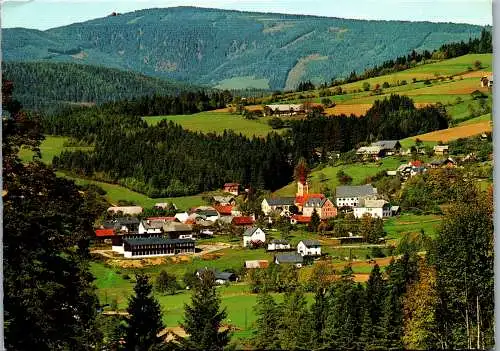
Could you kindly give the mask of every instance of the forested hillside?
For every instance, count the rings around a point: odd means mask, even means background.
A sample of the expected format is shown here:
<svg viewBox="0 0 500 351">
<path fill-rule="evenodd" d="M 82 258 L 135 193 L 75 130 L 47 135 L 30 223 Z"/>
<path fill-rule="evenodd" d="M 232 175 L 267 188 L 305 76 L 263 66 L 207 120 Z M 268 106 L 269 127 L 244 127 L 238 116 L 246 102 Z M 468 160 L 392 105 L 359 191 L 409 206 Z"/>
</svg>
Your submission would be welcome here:
<svg viewBox="0 0 500 351">
<path fill-rule="evenodd" d="M 480 35 L 481 26 L 444 23 L 352 20 L 309 16 L 255 13 L 183 7 L 160 9 L 148 9 L 43 31 L 23 29 L 4 29 L 2 47 L 5 61 L 34 61 L 73 62 L 95 64 L 139 72 L 149 75 L 227 88 L 236 87 L 252 87 L 278 89 L 294 89 L 301 81 L 310 80 L 316 83 L 347 76 L 353 71 L 361 72 L 366 68 L 415 50 L 419 51 L 436 49 L 445 43 L 466 40 Z"/>
<path fill-rule="evenodd" d="M 141 74 L 98 66 L 69 63 L 41 62 L 3 62 L 2 72 L 5 79 L 12 81 L 16 87 L 13 98 L 21 102 L 23 106 L 30 108 L 44 108 L 71 103 L 100 103 L 126 99 L 155 94 L 160 95 L 177 95 L 183 91 L 195 88 L 184 83 L 170 81 L 163 79 L 148 77 Z"/>
</svg>

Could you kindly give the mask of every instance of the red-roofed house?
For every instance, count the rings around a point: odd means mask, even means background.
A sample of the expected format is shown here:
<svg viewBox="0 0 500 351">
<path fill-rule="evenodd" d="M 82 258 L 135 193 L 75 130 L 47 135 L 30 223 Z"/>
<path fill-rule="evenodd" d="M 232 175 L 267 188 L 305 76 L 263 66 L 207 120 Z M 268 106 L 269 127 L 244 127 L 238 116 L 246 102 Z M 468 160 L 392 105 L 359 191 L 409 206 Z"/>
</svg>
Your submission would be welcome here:
<svg viewBox="0 0 500 351">
<path fill-rule="evenodd" d="M 227 193 L 230 193 L 237 196 L 239 195 L 239 190 L 240 184 L 238 183 L 225 183 L 223 187 L 223 191 Z"/>
<path fill-rule="evenodd" d="M 116 236 L 115 231 L 114 229 L 96 229 L 95 232 L 95 239 L 93 239 L 97 242 L 108 242 L 113 238 Z"/>
<path fill-rule="evenodd" d="M 248 216 L 243 216 L 239 217 L 233 217 L 231 223 L 232 225 L 241 226 L 252 226 L 254 222 L 254 220 L 252 217 Z"/>
<path fill-rule="evenodd" d="M 222 216 L 231 216 L 232 214 L 233 206 L 231 205 L 214 205 L 214 207 L 218 213 Z"/>
<path fill-rule="evenodd" d="M 312 217 L 300 215 L 292 215 L 290 222 L 292 224 L 305 224 L 310 223 Z"/>
<path fill-rule="evenodd" d="M 304 204 L 310 199 L 324 199 L 326 195 L 322 194 L 305 194 L 302 196 L 296 196 L 295 200 L 295 204 L 298 208 L 300 212 L 301 210 L 302 212 Z"/>
<path fill-rule="evenodd" d="M 414 167 L 420 167 L 424 164 L 421 161 L 417 160 L 413 161 L 410 161 L 410 165 Z"/>
</svg>

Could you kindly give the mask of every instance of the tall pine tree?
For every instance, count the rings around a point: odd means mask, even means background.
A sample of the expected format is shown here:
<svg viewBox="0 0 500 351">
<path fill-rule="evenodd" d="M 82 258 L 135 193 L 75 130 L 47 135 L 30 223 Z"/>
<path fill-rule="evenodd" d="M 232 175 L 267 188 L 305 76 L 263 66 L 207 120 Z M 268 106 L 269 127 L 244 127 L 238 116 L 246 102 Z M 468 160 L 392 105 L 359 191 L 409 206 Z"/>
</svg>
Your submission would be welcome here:
<svg viewBox="0 0 500 351">
<path fill-rule="evenodd" d="M 272 296 L 267 293 L 261 293 L 257 298 L 257 303 L 254 308 L 257 317 L 256 324 L 256 329 L 252 343 L 256 349 L 265 350 L 276 350 L 280 349 L 280 343 L 276 334 L 279 326 L 279 317 L 280 315 L 278 307 Z"/>
<path fill-rule="evenodd" d="M 149 280 L 148 276 L 143 274 L 136 274 L 136 284 L 134 288 L 135 295 L 129 297 L 129 305 L 127 309 L 129 316 L 127 320 L 126 333 L 126 346 L 127 350 L 142 351 L 157 350 L 163 343 L 163 339 L 157 336 L 164 327 L 162 320 L 162 314 L 160 305 L 152 293 L 153 287 Z"/>
<path fill-rule="evenodd" d="M 230 330 L 219 331 L 222 325 L 222 321 L 226 318 L 226 309 L 220 310 L 220 300 L 215 287 L 215 277 L 213 272 L 209 270 L 205 270 L 200 276 L 200 284 L 195 285 L 192 295 L 191 301 L 191 305 L 185 305 L 185 312 L 184 321 L 181 325 L 188 335 L 186 339 L 179 339 L 181 348 L 185 350 L 204 350 L 215 351 L 222 350 L 230 342 Z"/>
</svg>

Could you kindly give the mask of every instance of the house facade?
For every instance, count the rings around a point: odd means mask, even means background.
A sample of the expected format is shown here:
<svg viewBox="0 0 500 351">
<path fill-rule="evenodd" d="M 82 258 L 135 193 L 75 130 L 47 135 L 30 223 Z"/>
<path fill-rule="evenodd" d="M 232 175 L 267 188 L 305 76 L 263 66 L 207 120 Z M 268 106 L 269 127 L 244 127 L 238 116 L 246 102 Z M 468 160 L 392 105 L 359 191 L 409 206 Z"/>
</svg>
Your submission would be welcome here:
<svg viewBox="0 0 500 351">
<path fill-rule="evenodd" d="M 303 105 L 299 104 L 274 104 L 270 105 L 266 105 L 264 109 L 264 116 L 268 116 L 272 115 L 277 116 L 291 116 L 305 113 L 305 110 Z"/>
<path fill-rule="evenodd" d="M 297 248 L 297 253 L 302 256 L 320 256 L 321 254 L 321 245 L 319 241 L 317 240 L 303 240 L 298 243 Z"/>
<path fill-rule="evenodd" d="M 321 220 L 325 220 L 337 216 L 337 209 L 334 205 L 329 199 L 325 198 L 308 198 L 304 204 L 302 211 L 304 216 L 311 217 L 315 209 Z"/>
<path fill-rule="evenodd" d="M 141 234 L 161 234 L 163 231 L 163 227 L 165 223 L 165 221 L 157 220 L 151 220 L 147 219 L 149 220 L 144 220 L 140 222 L 138 229 L 138 233 Z"/>
<path fill-rule="evenodd" d="M 399 154 L 401 149 L 401 143 L 397 140 L 385 140 L 381 141 L 378 141 L 371 144 L 369 146 L 361 147 L 355 153 L 365 159 L 369 159 L 371 158 L 377 160 L 386 156 L 389 156 Z"/>
<path fill-rule="evenodd" d="M 195 253 L 195 244 L 193 240 L 189 239 L 167 239 L 160 237 L 149 237 L 147 238 L 129 238 L 123 239 L 123 252 L 125 258 L 138 258 L 153 257 L 170 256 L 180 254 Z"/>
<path fill-rule="evenodd" d="M 225 183 L 223 187 L 223 191 L 227 193 L 234 194 L 232 195 L 238 196 L 239 194 L 240 183 Z"/>
<path fill-rule="evenodd" d="M 193 228 L 191 225 L 182 223 L 174 222 L 168 222 L 163 225 L 162 229 L 164 234 L 166 235 L 171 239 L 194 239 L 193 232 Z"/>
<path fill-rule="evenodd" d="M 263 200 L 261 206 L 262 211 L 265 215 L 269 215 L 273 211 L 278 211 L 281 213 L 290 213 L 290 207 L 295 205 L 295 198 L 291 197 L 280 197 L 278 198 L 271 198 Z"/>
<path fill-rule="evenodd" d="M 437 145 L 433 147 L 434 153 L 437 155 L 447 155 L 449 152 L 449 146 L 447 145 Z"/>
<path fill-rule="evenodd" d="M 372 197 L 377 197 L 377 189 L 370 184 L 365 185 L 355 186 L 340 186 L 336 188 L 336 206 L 340 208 L 341 207 L 357 207 L 359 204 L 361 198 Z"/>
<path fill-rule="evenodd" d="M 354 208 L 354 212 L 353 213 L 356 218 L 360 218 L 367 214 L 375 218 L 382 218 L 391 217 L 392 213 L 390 204 L 384 200 L 377 200 L 365 199 L 367 200 L 362 200 L 359 206 Z"/>
<path fill-rule="evenodd" d="M 250 247 L 252 242 L 260 242 L 265 243 L 266 239 L 266 236 L 264 232 L 261 228 L 256 227 L 252 227 L 247 229 L 246 229 L 243 235 L 243 247 Z"/>
<path fill-rule="evenodd" d="M 290 250 L 291 248 L 291 246 L 289 242 L 285 240 L 281 240 L 275 239 L 268 243 L 267 251 L 271 251 Z"/>
</svg>

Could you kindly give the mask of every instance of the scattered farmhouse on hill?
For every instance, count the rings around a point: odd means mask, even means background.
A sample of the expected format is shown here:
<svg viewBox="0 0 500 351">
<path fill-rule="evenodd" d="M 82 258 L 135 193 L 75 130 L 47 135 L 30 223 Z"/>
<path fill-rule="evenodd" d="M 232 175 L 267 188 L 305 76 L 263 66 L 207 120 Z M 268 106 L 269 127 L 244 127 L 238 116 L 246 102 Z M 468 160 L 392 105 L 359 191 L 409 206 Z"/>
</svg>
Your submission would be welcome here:
<svg viewBox="0 0 500 351">
<path fill-rule="evenodd" d="M 213 196 L 212 199 L 214 205 L 220 205 L 224 206 L 229 205 L 233 205 L 233 207 L 236 203 L 235 198 L 234 196 Z"/>
<path fill-rule="evenodd" d="M 310 216 L 296 215 L 292 215 L 292 216 L 290 219 L 290 223 L 295 225 L 296 224 L 307 224 L 311 222 L 311 218 Z"/>
<path fill-rule="evenodd" d="M 222 272 L 212 269 L 205 268 L 203 269 L 198 269 L 196 272 L 196 277 L 200 277 L 202 273 L 208 270 L 213 272 L 214 274 L 216 284 L 217 284 L 221 285 L 229 282 L 233 282 L 238 280 L 237 275 L 231 272 Z"/>
<path fill-rule="evenodd" d="M 313 212 L 315 209 L 318 215 L 319 215 L 320 219 L 324 220 L 333 217 L 337 216 L 337 209 L 334 205 L 329 199 L 325 198 L 308 198 L 305 202 L 303 206 L 303 215 L 311 217 Z"/>
<path fill-rule="evenodd" d="M 361 199 L 358 207 L 354 207 L 354 215 L 357 219 L 363 217 L 363 215 L 368 214 L 374 217 L 379 218 L 383 218 L 390 217 L 392 214 L 390 205 L 386 200 Z"/>
<path fill-rule="evenodd" d="M 296 266 L 298 268 L 302 267 L 304 260 L 303 256 L 300 255 L 296 253 L 292 253 L 290 254 L 284 254 L 276 255 L 274 258 L 274 263 L 279 265 L 282 264 L 292 264 Z"/>
<path fill-rule="evenodd" d="M 139 226 L 138 230 L 139 234 L 159 234 L 163 232 L 163 227 L 165 223 L 165 221 L 157 220 L 142 220 L 139 225 Z"/>
<path fill-rule="evenodd" d="M 268 260 L 246 260 L 244 266 L 247 269 L 251 269 L 266 268 L 270 265 L 269 264 Z"/>
<path fill-rule="evenodd" d="M 435 155 L 447 155 L 449 152 L 449 146 L 447 145 L 437 145 L 433 147 L 433 148 Z"/>
<path fill-rule="evenodd" d="M 301 104 L 275 104 L 271 105 L 266 105 L 264 109 L 264 116 L 291 116 L 299 114 L 303 114 L 306 112 L 304 106 Z"/>
<path fill-rule="evenodd" d="M 174 222 L 167 222 L 169 223 L 164 223 L 163 227 L 163 231 L 169 238 L 174 239 L 192 239 L 193 237 L 193 227 L 190 225 L 182 223 Z"/>
<path fill-rule="evenodd" d="M 445 159 L 432 161 L 430 164 L 431 168 L 451 168 L 456 167 L 456 162 L 451 158 L 449 157 Z"/>
<path fill-rule="evenodd" d="M 269 215 L 273 211 L 278 211 L 284 215 L 290 215 L 290 207 L 295 205 L 295 198 L 291 197 L 278 197 L 276 198 L 269 198 L 262 201 L 261 207 L 262 211 L 265 215 Z"/>
<path fill-rule="evenodd" d="M 319 241 L 317 240 L 303 240 L 298 243 L 297 248 L 297 253 L 301 255 L 302 256 L 320 256 L 321 254 L 321 245 Z"/>
<path fill-rule="evenodd" d="M 246 229 L 243 235 L 243 247 L 249 247 L 254 243 L 260 242 L 261 243 L 265 243 L 266 239 L 266 236 L 263 230 L 257 227 L 252 227 L 247 229 Z"/>
<path fill-rule="evenodd" d="M 377 197 L 377 189 L 370 184 L 354 186 L 340 186 L 336 188 L 336 203 L 337 207 L 354 207 L 358 206 L 361 198 L 366 197 Z"/>
<path fill-rule="evenodd" d="M 227 193 L 234 194 L 232 195 L 238 196 L 239 194 L 240 183 L 225 183 L 223 187 L 223 191 Z"/>
<path fill-rule="evenodd" d="M 232 218 L 231 223 L 231 224 L 235 226 L 246 227 L 251 227 L 255 221 L 253 217 L 247 216 L 236 216 Z"/>
<path fill-rule="evenodd" d="M 493 85 L 493 75 L 488 75 L 490 76 L 485 76 L 481 77 L 480 81 L 481 85 L 481 87 L 492 87 Z"/>
<path fill-rule="evenodd" d="M 401 149 L 401 143 L 397 140 L 389 140 L 385 141 L 379 141 L 375 142 L 368 146 L 361 147 L 355 152 L 359 155 L 364 159 L 369 159 L 371 158 L 377 160 L 386 156 L 394 155 L 399 154 Z"/>
<path fill-rule="evenodd" d="M 112 229 L 116 232 L 123 233 L 134 232 L 138 231 L 139 223 L 140 223 L 138 219 L 134 217 L 130 217 L 128 218 L 117 218 L 112 220 L 106 221 L 99 227 L 102 229 Z"/>
</svg>

